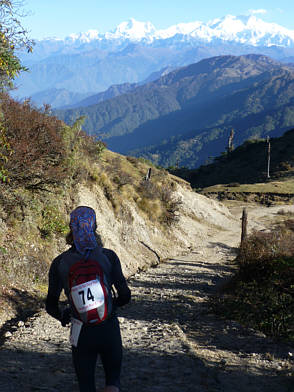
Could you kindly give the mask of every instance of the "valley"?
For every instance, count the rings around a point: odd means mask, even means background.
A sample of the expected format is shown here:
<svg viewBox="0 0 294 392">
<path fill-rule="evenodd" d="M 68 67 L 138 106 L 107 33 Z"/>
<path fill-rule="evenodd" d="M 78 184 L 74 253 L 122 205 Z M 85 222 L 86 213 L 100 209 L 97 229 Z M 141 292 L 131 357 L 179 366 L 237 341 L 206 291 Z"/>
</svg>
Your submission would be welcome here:
<svg viewBox="0 0 294 392">
<path fill-rule="evenodd" d="M 196 168 L 203 164 L 211 157 L 219 156 L 225 150 L 230 131 L 235 129 L 234 146 L 238 146 L 249 139 L 255 140 L 262 138 L 280 136 L 294 124 L 294 72 L 292 67 L 282 64 L 262 55 L 246 55 L 244 56 L 222 56 L 210 58 L 173 71 L 152 82 L 137 87 L 126 93 L 90 106 L 64 110 L 57 110 L 53 113 L 66 123 L 71 124 L 78 118 L 85 115 L 84 129 L 89 133 L 105 141 L 111 150 L 127 155 L 143 157 L 160 166 L 166 167 L 179 165 L 189 168 Z"/>
</svg>

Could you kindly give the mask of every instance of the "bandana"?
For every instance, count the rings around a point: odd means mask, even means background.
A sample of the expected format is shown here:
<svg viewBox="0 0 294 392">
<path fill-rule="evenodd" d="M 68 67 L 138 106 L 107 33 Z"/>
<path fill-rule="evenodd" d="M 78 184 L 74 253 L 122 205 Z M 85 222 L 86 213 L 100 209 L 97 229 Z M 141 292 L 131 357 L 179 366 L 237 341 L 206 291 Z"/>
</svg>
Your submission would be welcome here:
<svg viewBox="0 0 294 392">
<path fill-rule="evenodd" d="M 93 249 L 98 246 L 96 241 L 95 234 L 96 226 L 96 216 L 95 212 L 92 208 L 83 206 L 81 207 L 77 207 L 70 215 L 70 226 L 72 231 L 74 244 L 78 252 L 84 255 L 88 251 Z"/>
</svg>

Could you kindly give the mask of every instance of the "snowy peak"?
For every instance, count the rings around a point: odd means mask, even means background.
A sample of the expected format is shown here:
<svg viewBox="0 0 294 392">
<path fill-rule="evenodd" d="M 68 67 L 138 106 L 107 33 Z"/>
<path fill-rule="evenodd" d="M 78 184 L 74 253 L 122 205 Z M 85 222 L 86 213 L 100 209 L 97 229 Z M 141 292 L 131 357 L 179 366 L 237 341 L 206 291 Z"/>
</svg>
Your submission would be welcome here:
<svg viewBox="0 0 294 392">
<path fill-rule="evenodd" d="M 96 30 L 90 30 L 86 33 L 72 34 L 64 40 L 68 43 L 71 42 L 81 42 L 83 43 L 100 40 L 113 41 L 128 41 L 152 43 L 158 40 L 174 39 L 180 42 L 183 38 L 191 43 L 199 41 L 204 42 L 210 42 L 217 40 L 257 46 L 264 46 L 268 47 L 273 45 L 285 47 L 294 47 L 294 30 L 287 29 L 277 24 L 266 22 L 254 15 L 244 16 L 228 15 L 222 18 L 212 20 L 206 23 L 198 21 L 187 23 L 182 23 L 171 26 L 166 29 L 157 30 L 151 22 L 139 22 L 133 18 L 125 22 L 120 23 L 113 31 L 104 34 L 100 33 Z"/>
<path fill-rule="evenodd" d="M 117 26 L 113 33 L 109 33 L 110 38 L 125 38 L 133 40 L 138 40 L 142 39 L 147 38 L 155 33 L 155 27 L 149 22 L 141 22 L 134 20 L 136 19 L 131 18 L 128 22 L 123 22 Z"/>
<path fill-rule="evenodd" d="M 76 42 L 74 41 L 86 42 L 90 42 L 94 40 L 96 40 L 100 38 L 100 35 L 98 31 L 96 30 L 88 30 L 87 32 L 83 33 L 78 33 L 76 34 L 74 33 L 66 37 L 65 41 L 71 41 Z"/>
<path fill-rule="evenodd" d="M 274 45 L 281 46 L 294 46 L 294 30 L 289 30 L 277 24 L 264 22 L 263 20 L 253 15 L 247 16 L 238 16 L 228 15 L 220 19 L 215 19 L 207 24 L 211 31 L 211 37 L 219 38 L 225 41 L 235 41 L 239 43 L 249 44 L 255 46 L 270 46 Z"/>
<path fill-rule="evenodd" d="M 182 23 L 175 25 L 174 25 L 164 30 L 158 30 L 155 34 L 155 38 L 160 39 L 165 39 L 173 37 L 177 35 L 189 35 L 193 33 L 195 31 L 200 30 L 203 25 L 203 23 L 199 21 L 187 23 Z"/>
</svg>

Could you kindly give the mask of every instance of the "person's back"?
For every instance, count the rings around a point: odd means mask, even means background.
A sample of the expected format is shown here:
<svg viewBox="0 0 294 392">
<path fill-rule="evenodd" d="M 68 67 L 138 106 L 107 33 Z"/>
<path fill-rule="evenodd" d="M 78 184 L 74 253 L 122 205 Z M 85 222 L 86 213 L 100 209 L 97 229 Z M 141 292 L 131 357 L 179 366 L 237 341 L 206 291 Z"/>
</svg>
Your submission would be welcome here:
<svg viewBox="0 0 294 392">
<path fill-rule="evenodd" d="M 49 285 L 46 303 L 46 309 L 49 314 L 59 320 L 64 327 L 72 320 L 72 332 L 76 335 L 71 337 L 73 361 L 81 392 L 95 392 L 95 369 L 98 353 L 100 356 L 104 367 L 106 383 L 105 392 L 119 392 L 122 355 L 122 346 L 119 323 L 114 309 L 129 302 L 131 295 L 121 268 L 120 260 L 114 251 L 99 246 L 95 235 L 96 225 L 95 211 L 88 207 L 79 207 L 71 213 L 69 242 L 72 242 L 72 247 L 52 261 L 49 273 Z M 92 266 L 92 272 L 99 268 L 102 276 L 96 278 L 92 277 L 89 283 L 86 278 L 73 284 L 74 279 L 69 279 L 73 274 L 73 270 L 78 271 L 81 267 L 88 271 L 88 264 Z M 110 304 L 103 304 L 105 311 L 103 317 L 89 318 L 87 314 L 95 309 L 94 303 L 103 302 L 105 297 L 109 299 Z M 62 288 L 69 300 L 70 305 L 64 312 L 60 311 L 58 304 Z M 109 297 L 113 285 L 118 293 L 116 298 Z M 80 311 L 85 312 L 83 317 Z"/>
</svg>

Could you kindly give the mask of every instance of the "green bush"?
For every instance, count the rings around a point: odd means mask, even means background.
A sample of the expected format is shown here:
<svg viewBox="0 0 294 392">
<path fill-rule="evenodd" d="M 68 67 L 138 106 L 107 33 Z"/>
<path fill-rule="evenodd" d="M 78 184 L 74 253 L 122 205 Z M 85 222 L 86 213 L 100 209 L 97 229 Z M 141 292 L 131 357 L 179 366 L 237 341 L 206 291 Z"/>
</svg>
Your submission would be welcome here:
<svg viewBox="0 0 294 392">
<path fill-rule="evenodd" d="M 63 235 L 67 233 L 69 229 L 68 230 L 68 225 L 64 220 L 61 213 L 57 210 L 55 206 L 46 206 L 42 212 L 42 223 L 40 228 L 39 226 L 39 229 L 43 238 L 49 238 L 53 236 L 51 235 Z"/>
</svg>

